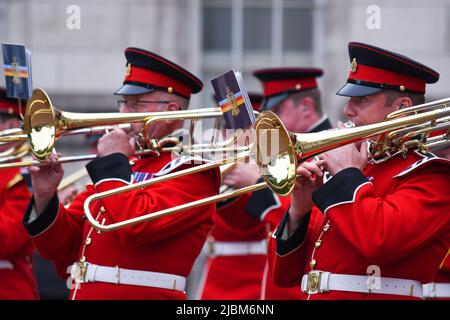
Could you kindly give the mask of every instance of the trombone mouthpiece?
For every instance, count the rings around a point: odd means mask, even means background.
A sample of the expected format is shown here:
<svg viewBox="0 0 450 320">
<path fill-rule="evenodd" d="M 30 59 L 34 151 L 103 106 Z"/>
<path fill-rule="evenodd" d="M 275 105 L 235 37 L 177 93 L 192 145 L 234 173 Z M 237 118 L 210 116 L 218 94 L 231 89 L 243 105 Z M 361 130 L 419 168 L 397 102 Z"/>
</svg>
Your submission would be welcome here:
<svg viewBox="0 0 450 320">
<path fill-rule="evenodd" d="M 346 128 L 350 128 L 355 127 L 355 123 L 350 120 L 348 120 L 348 121 L 344 123 L 344 127 Z"/>
</svg>

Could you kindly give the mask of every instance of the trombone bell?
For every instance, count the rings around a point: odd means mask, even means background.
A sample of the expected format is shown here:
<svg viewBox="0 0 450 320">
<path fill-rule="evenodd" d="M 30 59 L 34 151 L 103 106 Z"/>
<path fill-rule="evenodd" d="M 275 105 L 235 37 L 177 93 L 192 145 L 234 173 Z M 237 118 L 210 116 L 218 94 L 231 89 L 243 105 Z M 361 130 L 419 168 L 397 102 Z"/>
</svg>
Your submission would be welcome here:
<svg viewBox="0 0 450 320">
<path fill-rule="evenodd" d="M 31 150 L 38 160 L 45 160 L 50 156 L 54 147 L 56 136 L 56 124 L 55 113 L 48 95 L 42 90 L 34 89 L 32 95 L 27 104 L 25 116 L 23 120 L 24 130 L 27 135 Z"/>
<path fill-rule="evenodd" d="M 269 111 L 265 111 L 260 114 L 255 125 L 256 141 L 254 148 L 255 159 L 260 169 L 263 178 L 273 191 L 280 195 L 288 195 L 293 189 L 295 184 L 297 163 L 292 140 L 286 128 L 279 118 L 273 113 Z"/>
</svg>

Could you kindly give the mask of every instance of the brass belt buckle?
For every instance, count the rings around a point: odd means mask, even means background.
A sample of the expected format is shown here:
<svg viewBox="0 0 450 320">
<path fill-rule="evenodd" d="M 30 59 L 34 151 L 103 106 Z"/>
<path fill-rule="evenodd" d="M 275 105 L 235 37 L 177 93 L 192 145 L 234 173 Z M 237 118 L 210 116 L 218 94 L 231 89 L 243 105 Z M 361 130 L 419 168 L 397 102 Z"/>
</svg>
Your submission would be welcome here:
<svg viewBox="0 0 450 320">
<path fill-rule="evenodd" d="M 322 293 L 322 290 L 320 290 L 322 272 L 314 272 L 312 271 L 308 273 L 307 280 L 307 290 L 308 294 Z"/>
<path fill-rule="evenodd" d="M 80 283 L 85 283 L 86 281 L 86 275 L 87 267 L 86 262 L 77 262 L 75 273 L 75 282 Z"/>
</svg>

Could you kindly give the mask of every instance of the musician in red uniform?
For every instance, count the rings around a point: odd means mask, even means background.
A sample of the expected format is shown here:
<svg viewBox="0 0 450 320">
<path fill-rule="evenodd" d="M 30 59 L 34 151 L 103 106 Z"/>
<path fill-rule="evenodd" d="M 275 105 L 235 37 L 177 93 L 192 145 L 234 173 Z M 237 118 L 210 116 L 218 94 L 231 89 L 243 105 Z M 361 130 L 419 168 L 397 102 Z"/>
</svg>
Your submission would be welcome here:
<svg viewBox="0 0 450 320">
<path fill-rule="evenodd" d="M 69 298 L 74 299 L 185 299 L 185 282 L 212 226 L 212 214 L 215 210 L 215 205 L 206 206 L 109 232 L 98 233 L 84 218 L 83 203 L 87 196 L 179 170 L 192 166 L 192 159 L 184 157 L 173 160 L 169 153 L 141 158 L 130 157 L 135 151 L 135 134 L 141 131 L 143 124 L 138 122 L 129 134 L 118 128 L 104 135 L 98 142 L 98 159 L 90 162 L 86 167 L 94 185 L 88 185 L 87 190 L 75 198 L 69 208 L 65 209 L 58 201 L 55 191 L 63 173 L 60 165 L 55 162 L 53 157 L 49 165 L 41 168 L 31 168 L 34 194 L 24 220 L 25 224 L 37 247 L 43 256 L 53 260 L 64 271 L 70 265 L 71 277 L 76 279 Z M 202 82 L 187 70 L 156 54 L 137 48 L 126 48 L 125 53 L 127 61 L 124 85 L 115 93 L 123 98 L 119 102 L 120 112 L 170 112 L 187 108 L 191 94 L 199 92 L 203 86 Z M 216 194 L 220 183 L 218 171 L 210 170 L 177 178 L 145 188 L 107 198 L 92 204 L 91 210 L 98 221 L 109 224 L 186 203 Z M 147 131 L 150 138 L 163 138 L 182 126 L 180 120 L 168 120 L 153 124 Z"/>
<path fill-rule="evenodd" d="M 450 235 L 449 162 L 433 155 L 410 151 L 403 155 L 397 154 L 377 164 L 368 164 L 367 142 L 349 145 L 322 154 L 317 162 L 305 162 L 296 170 L 299 175 L 292 197 L 291 206 L 270 241 L 270 263 L 276 284 L 287 286 L 302 286 L 302 299 L 419 299 L 423 297 L 422 285 L 432 280 L 449 247 Z M 386 115 L 396 110 L 423 103 L 426 83 L 435 83 L 440 75 L 430 68 L 404 56 L 370 45 L 353 42 L 348 45 L 351 65 L 347 83 L 337 94 L 350 97 L 344 109 L 344 115 L 358 126 L 382 121 Z M 322 167 L 334 176 L 324 184 L 321 183 Z"/>
<path fill-rule="evenodd" d="M 299 288 L 289 289 L 276 287 L 268 276 L 267 255 L 267 238 L 291 203 L 289 197 L 279 197 L 266 188 L 220 203 L 214 221 L 214 227 L 208 240 L 209 254 L 200 284 L 198 298 L 203 299 L 295 299 L 299 297 Z M 274 110 L 285 122 L 289 130 L 297 132 L 311 132 L 329 129 L 330 125 L 327 116 L 323 114 L 321 108 L 320 93 L 315 79 L 323 74 L 323 70 L 310 68 L 272 68 L 259 70 L 254 73 L 262 82 L 264 89 L 264 97 L 261 110 Z M 263 181 L 255 164 L 236 165 L 223 179 L 223 184 L 237 189 Z M 251 98 L 254 109 L 257 98 L 254 94 Z"/>
<path fill-rule="evenodd" d="M 1 169 L 0 186 L 0 299 L 16 299 L 31 300 L 38 299 L 38 294 L 36 281 L 32 267 L 32 258 L 34 249 L 32 241 L 22 223 L 23 213 L 26 209 L 31 197 L 31 193 L 19 168 Z M 17 128 L 19 127 L 19 109 L 18 100 L 7 98 L 5 90 L 1 88 L 0 93 L 0 131 Z M 3 152 L 14 146 L 10 144 L 5 145 L 0 145 L 0 152 Z"/>
</svg>

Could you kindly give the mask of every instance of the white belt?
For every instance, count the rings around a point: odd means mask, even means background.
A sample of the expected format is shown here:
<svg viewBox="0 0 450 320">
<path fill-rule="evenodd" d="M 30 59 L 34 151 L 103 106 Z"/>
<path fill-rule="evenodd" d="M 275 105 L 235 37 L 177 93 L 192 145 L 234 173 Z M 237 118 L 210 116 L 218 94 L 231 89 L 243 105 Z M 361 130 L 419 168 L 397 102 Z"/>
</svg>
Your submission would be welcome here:
<svg viewBox="0 0 450 320">
<path fill-rule="evenodd" d="M 12 262 L 8 260 L 0 260 L 0 270 L 10 270 L 14 269 L 14 266 Z"/>
<path fill-rule="evenodd" d="M 317 271 L 312 271 L 302 277 L 301 288 L 304 293 L 311 294 L 321 293 L 331 291 L 344 291 L 368 293 L 397 295 L 408 296 L 412 296 L 422 298 L 422 284 L 419 282 L 414 280 L 380 277 L 375 277 L 337 274 L 333 274 L 329 272 Z"/>
<path fill-rule="evenodd" d="M 98 282 L 104 282 L 118 284 L 124 284 L 142 286 L 161 288 L 172 290 L 183 291 L 185 290 L 186 278 L 181 276 L 171 274 L 127 269 L 116 267 L 110 267 L 100 266 L 86 262 L 82 263 L 78 262 L 72 265 L 71 270 L 71 276 L 77 283 Z"/>
<path fill-rule="evenodd" d="M 431 282 L 433 283 L 428 283 L 423 285 L 423 297 L 426 298 L 450 298 L 450 283 L 437 283 Z"/>
<path fill-rule="evenodd" d="M 212 256 L 222 256 L 245 255 L 263 255 L 267 254 L 267 240 L 263 240 L 259 241 L 238 241 L 222 242 L 213 240 L 209 240 L 209 254 Z"/>
</svg>

